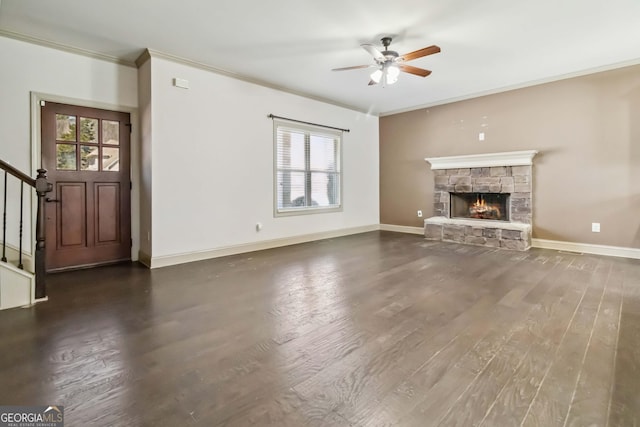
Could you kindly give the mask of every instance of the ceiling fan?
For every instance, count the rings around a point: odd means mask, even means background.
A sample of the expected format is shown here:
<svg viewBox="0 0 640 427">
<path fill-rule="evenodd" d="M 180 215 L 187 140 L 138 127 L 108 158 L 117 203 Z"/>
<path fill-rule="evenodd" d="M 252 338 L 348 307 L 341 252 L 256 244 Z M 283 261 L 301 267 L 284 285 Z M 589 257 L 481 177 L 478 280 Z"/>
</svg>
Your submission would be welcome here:
<svg viewBox="0 0 640 427">
<path fill-rule="evenodd" d="M 369 68 L 378 68 L 370 75 L 371 79 L 368 85 L 373 85 L 377 84 L 381 81 L 389 85 L 396 83 L 400 72 L 403 72 L 423 77 L 430 75 L 432 71 L 404 64 L 404 62 L 441 52 L 440 48 L 434 45 L 417 50 L 400 56 L 396 51 L 388 50 L 393 38 L 384 36 L 381 40 L 384 50 L 380 51 L 377 47 L 371 44 L 362 44 L 361 46 L 374 57 L 375 64 L 354 66 L 334 69 L 331 71 L 342 71 Z"/>
</svg>

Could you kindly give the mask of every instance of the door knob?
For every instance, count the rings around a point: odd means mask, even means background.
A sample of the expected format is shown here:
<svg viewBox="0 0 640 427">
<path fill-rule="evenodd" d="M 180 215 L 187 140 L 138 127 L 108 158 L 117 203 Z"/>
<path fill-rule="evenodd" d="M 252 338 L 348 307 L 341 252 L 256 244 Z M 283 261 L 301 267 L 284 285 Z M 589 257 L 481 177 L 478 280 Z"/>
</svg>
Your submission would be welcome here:
<svg viewBox="0 0 640 427">
<path fill-rule="evenodd" d="M 61 201 L 57 199 L 46 198 L 45 201 L 51 203 L 58 203 Z"/>
</svg>

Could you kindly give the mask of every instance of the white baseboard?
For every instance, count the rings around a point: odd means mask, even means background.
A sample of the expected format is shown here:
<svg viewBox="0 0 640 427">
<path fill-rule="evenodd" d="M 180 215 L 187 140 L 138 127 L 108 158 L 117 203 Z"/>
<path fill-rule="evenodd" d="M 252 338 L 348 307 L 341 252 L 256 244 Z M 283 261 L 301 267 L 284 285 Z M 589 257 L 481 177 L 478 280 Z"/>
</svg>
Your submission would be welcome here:
<svg viewBox="0 0 640 427">
<path fill-rule="evenodd" d="M 386 224 L 380 224 L 380 230 L 387 231 L 406 233 L 411 234 L 424 235 L 424 227 L 405 226 Z"/>
<path fill-rule="evenodd" d="M 636 248 L 620 247 L 594 244 L 578 243 L 532 238 L 532 247 L 538 248 L 559 250 L 608 256 L 612 256 L 635 259 L 640 259 L 640 249 Z"/>
<path fill-rule="evenodd" d="M 140 253 L 140 262 L 152 269 L 162 267 L 226 256 L 255 251 L 268 249 L 325 239 L 379 230 L 380 226 L 377 224 L 370 225 L 303 235 L 285 238 L 261 241 L 201 251 L 162 256 L 154 257 L 150 257 L 146 254 Z"/>
<path fill-rule="evenodd" d="M 375 224 L 371 225 L 291 237 L 237 245 L 202 251 L 156 257 L 152 257 L 140 250 L 139 255 L 139 262 L 150 268 L 155 268 L 214 258 L 267 249 L 326 239 L 379 230 L 397 232 L 420 235 L 424 235 L 424 229 L 420 227 L 405 226 L 385 224 Z M 612 256 L 635 259 L 640 259 L 640 249 L 560 241 L 532 238 L 532 247 L 546 249 L 585 253 L 608 256 Z"/>
<path fill-rule="evenodd" d="M 542 239 L 536 238 L 532 238 L 532 247 L 546 249 L 583 253 L 607 256 L 611 256 L 634 259 L 640 259 L 640 248 L 619 247 L 603 245 L 568 242 Z M 421 227 L 416 227 L 384 224 L 380 224 L 380 230 L 406 233 L 413 234 L 424 235 L 424 229 Z"/>
</svg>

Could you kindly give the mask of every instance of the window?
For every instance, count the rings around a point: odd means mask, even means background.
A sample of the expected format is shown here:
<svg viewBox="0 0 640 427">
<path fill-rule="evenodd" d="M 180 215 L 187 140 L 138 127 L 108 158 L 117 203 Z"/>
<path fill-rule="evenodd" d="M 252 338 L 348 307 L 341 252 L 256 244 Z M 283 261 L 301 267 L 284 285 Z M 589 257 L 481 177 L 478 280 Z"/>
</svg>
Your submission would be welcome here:
<svg viewBox="0 0 640 427">
<path fill-rule="evenodd" d="M 341 175 L 340 154 L 341 132 L 318 127 L 298 125 L 282 121 L 274 120 L 275 158 L 276 167 L 275 186 L 275 215 L 285 215 L 334 211 L 341 210 Z"/>
</svg>

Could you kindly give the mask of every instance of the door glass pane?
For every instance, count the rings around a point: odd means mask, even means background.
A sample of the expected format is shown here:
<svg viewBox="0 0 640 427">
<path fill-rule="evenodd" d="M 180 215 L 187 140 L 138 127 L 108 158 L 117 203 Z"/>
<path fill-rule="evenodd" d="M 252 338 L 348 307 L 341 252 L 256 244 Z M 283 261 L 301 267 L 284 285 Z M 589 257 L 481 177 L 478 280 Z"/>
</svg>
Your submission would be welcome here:
<svg viewBox="0 0 640 427">
<path fill-rule="evenodd" d="M 76 141 L 76 117 L 74 116 L 60 114 L 56 114 L 56 139 L 62 141 Z"/>
<path fill-rule="evenodd" d="M 57 144 L 56 148 L 57 170 L 76 170 L 76 145 L 70 144 Z"/>
<path fill-rule="evenodd" d="M 111 147 L 102 147 L 102 171 L 119 171 L 119 148 Z"/>
<path fill-rule="evenodd" d="M 99 146 L 93 146 L 81 145 L 80 149 L 81 163 L 81 170 L 92 171 L 98 171 L 99 159 Z"/>
<path fill-rule="evenodd" d="M 103 144 L 119 145 L 119 123 L 120 122 L 116 121 L 102 120 L 103 132 Z"/>
<path fill-rule="evenodd" d="M 90 143 L 97 143 L 98 141 L 97 132 L 98 134 L 98 120 L 96 119 L 80 117 L 80 141 Z"/>
</svg>

